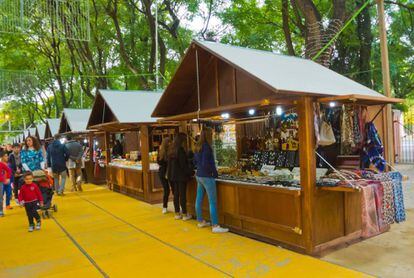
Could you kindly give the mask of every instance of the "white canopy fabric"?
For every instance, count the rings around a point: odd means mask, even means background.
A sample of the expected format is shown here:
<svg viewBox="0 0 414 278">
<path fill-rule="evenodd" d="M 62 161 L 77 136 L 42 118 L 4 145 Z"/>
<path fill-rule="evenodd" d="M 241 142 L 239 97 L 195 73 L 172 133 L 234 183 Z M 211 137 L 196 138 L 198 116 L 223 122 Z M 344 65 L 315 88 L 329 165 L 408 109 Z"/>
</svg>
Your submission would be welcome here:
<svg viewBox="0 0 414 278">
<path fill-rule="evenodd" d="M 151 117 L 151 114 L 158 102 L 162 95 L 161 91 L 152 92 L 146 91 L 127 91 L 105 90 L 100 90 L 100 93 L 104 100 L 106 104 L 120 123 L 149 123 L 156 122 L 156 119 Z"/>
<path fill-rule="evenodd" d="M 195 41 L 196 44 L 226 61 L 240 68 L 278 90 L 283 91 L 288 91 L 322 95 L 337 96 L 355 94 L 374 97 L 384 97 L 383 95 L 313 61 L 296 57 L 276 54 L 272 52 L 252 49 L 222 44 L 221 43 L 202 41 Z"/>
<path fill-rule="evenodd" d="M 51 134 L 52 136 L 56 135 L 59 131 L 60 120 L 62 120 L 58 118 L 56 119 L 46 119 L 48 125 L 51 132 Z"/>
<path fill-rule="evenodd" d="M 27 129 L 29 130 L 29 135 L 34 136 L 36 136 L 36 128 L 34 127 L 32 128 Z"/>
<path fill-rule="evenodd" d="M 91 109 L 73 109 L 65 108 L 63 112 L 63 113 L 72 132 L 83 132 L 87 131 L 87 124 L 91 113 Z"/>
<path fill-rule="evenodd" d="M 45 134 L 46 126 L 45 124 L 38 124 L 36 127 L 38 135 L 39 135 L 39 139 L 42 140 L 46 139 L 45 138 Z"/>
</svg>

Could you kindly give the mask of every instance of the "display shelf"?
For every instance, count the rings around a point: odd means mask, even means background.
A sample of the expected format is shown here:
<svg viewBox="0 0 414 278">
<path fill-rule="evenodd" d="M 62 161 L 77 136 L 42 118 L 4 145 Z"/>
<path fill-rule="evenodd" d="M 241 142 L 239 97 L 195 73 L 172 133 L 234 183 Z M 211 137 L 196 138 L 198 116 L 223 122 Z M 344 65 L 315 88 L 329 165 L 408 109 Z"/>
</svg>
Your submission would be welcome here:
<svg viewBox="0 0 414 278">
<path fill-rule="evenodd" d="M 345 192 L 360 192 L 361 190 L 360 188 L 356 188 L 344 187 L 334 186 L 336 187 L 318 187 L 320 191 L 321 190 L 328 191 Z"/>
</svg>

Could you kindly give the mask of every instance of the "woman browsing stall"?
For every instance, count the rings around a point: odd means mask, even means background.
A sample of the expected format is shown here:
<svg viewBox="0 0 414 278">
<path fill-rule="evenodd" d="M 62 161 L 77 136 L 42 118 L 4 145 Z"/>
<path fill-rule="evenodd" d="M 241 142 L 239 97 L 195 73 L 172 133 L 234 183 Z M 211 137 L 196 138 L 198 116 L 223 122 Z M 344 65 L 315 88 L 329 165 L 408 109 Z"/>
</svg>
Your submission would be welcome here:
<svg viewBox="0 0 414 278">
<path fill-rule="evenodd" d="M 198 225 L 199 228 L 210 226 L 210 223 L 205 221 L 202 216 L 202 205 L 205 194 L 207 191 L 212 229 L 212 233 L 223 233 L 228 232 L 228 229 L 220 227 L 218 223 L 217 204 L 217 196 L 216 179 L 218 175 L 215 163 L 212 147 L 211 148 L 212 140 L 212 130 L 204 127 L 196 146 L 196 152 L 194 158 L 197 170 L 196 175 L 197 185 L 196 210 Z"/>
<path fill-rule="evenodd" d="M 157 160 L 159 167 L 159 172 L 158 170 L 159 177 L 163 187 L 163 208 L 162 213 L 165 214 L 168 212 L 168 201 L 170 193 L 170 184 L 167 178 L 166 177 L 168 165 L 168 153 L 170 146 L 170 140 L 169 138 L 165 138 L 162 142 L 160 148 L 160 150 L 158 155 Z"/>
<path fill-rule="evenodd" d="M 27 171 L 31 171 L 42 170 L 44 162 L 44 159 L 40 144 L 36 137 L 30 136 L 28 136 L 25 141 L 25 147 L 21 152 L 21 162 L 24 170 Z"/>
</svg>

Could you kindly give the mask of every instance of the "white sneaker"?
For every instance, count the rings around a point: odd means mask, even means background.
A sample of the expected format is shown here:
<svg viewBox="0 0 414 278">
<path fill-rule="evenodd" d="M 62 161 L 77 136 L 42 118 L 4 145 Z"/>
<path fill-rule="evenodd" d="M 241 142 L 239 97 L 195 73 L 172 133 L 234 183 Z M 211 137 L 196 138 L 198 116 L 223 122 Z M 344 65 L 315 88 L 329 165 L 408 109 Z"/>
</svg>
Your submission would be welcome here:
<svg viewBox="0 0 414 278">
<path fill-rule="evenodd" d="M 187 221 L 192 219 L 192 216 L 189 214 L 188 214 L 182 217 L 183 222 L 184 221 Z"/>
<path fill-rule="evenodd" d="M 163 208 L 162 211 L 163 214 L 167 214 L 168 212 L 167 208 Z"/>
<path fill-rule="evenodd" d="M 180 214 L 176 214 L 174 217 L 175 220 L 179 220 L 182 219 L 182 215 Z"/>
<path fill-rule="evenodd" d="M 228 228 L 224 228 L 219 226 L 215 226 L 212 228 L 212 232 L 215 233 L 225 233 L 229 231 L 229 229 Z"/>
<path fill-rule="evenodd" d="M 207 227 L 211 225 L 210 222 L 202 221 L 204 222 L 200 222 L 197 224 L 198 228 L 202 228 Z"/>
</svg>

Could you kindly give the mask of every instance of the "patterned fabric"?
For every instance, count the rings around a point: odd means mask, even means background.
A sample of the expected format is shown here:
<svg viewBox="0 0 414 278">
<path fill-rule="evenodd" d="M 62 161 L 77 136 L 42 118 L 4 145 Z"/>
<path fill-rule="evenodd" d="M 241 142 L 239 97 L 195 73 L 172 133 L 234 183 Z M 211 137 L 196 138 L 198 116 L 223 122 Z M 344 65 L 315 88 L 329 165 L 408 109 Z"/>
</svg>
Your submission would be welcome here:
<svg viewBox="0 0 414 278">
<path fill-rule="evenodd" d="M 30 170 L 30 171 L 41 170 L 41 163 L 45 161 L 44 160 L 43 154 L 41 150 L 35 151 L 37 150 L 27 150 L 25 149 L 21 151 L 21 160 L 22 164 L 26 164 Z"/>
<path fill-rule="evenodd" d="M 327 178 L 320 178 L 316 183 L 317 186 L 322 187 L 336 187 L 337 185 L 340 181 L 339 179 Z"/>
<path fill-rule="evenodd" d="M 383 159 L 383 154 L 384 148 L 382 144 L 381 140 L 375 127 L 373 123 L 371 122 L 366 124 L 366 141 L 363 150 L 361 159 L 364 167 L 367 168 L 372 164 L 380 171 L 383 172 L 385 169 L 386 163 L 384 157 Z"/>
<path fill-rule="evenodd" d="M 376 174 L 374 175 L 374 179 L 380 180 L 387 181 L 392 183 L 392 191 L 394 203 L 395 211 L 394 220 L 398 223 L 402 222 L 406 220 L 406 217 L 404 201 L 402 185 L 402 177 L 401 173 L 394 171 L 395 172 L 391 172 Z"/>
<path fill-rule="evenodd" d="M 362 238 L 368 238 L 379 234 L 380 232 L 378 220 L 378 216 L 376 207 L 375 196 L 375 191 L 374 186 L 376 186 L 372 184 L 368 184 L 362 187 Z"/>
<path fill-rule="evenodd" d="M 362 137 L 360 125 L 360 111 L 361 111 L 360 107 L 358 107 L 354 110 L 353 115 L 353 133 L 355 146 L 356 148 L 360 147 L 360 145 L 362 141 Z"/>
<path fill-rule="evenodd" d="M 383 191 L 383 207 L 382 205 L 383 213 L 383 219 L 385 224 L 392 224 L 396 221 L 394 221 L 395 211 L 394 202 L 393 183 L 390 181 L 382 181 Z"/>
<path fill-rule="evenodd" d="M 343 109 L 341 125 L 341 153 L 345 155 L 348 154 L 352 154 L 352 150 L 355 146 L 353 127 L 353 107 L 349 105 L 343 105 Z"/>
</svg>

